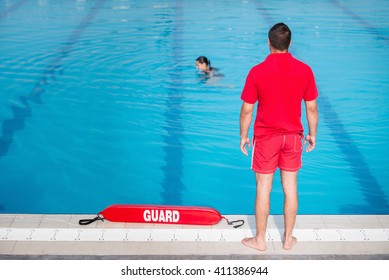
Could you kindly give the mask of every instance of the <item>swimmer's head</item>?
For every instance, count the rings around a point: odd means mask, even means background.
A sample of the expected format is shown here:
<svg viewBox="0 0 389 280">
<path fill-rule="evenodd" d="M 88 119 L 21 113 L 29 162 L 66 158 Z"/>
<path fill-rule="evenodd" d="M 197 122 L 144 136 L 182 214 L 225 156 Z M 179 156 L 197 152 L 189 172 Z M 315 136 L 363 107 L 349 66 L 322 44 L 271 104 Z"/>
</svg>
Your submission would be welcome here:
<svg viewBox="0 0 389 280">
<path fill-rule="evenodd" d="M 205 72 L 209 72 L 211 70 L 210 61 L 204 56 L 199 56 L 196 60 L 196 66 L 197 70 L 201 70 Z"/>
</svg>

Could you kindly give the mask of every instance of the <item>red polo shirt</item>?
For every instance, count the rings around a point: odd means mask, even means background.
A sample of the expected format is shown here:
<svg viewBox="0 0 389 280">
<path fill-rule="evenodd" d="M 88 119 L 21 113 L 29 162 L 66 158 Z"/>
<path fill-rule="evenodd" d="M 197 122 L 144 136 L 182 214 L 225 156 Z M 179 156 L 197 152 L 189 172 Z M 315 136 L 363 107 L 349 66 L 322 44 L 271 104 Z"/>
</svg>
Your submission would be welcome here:
<svg viewBox="0 0 389 280">
<path fill-rule="evenodd" d="M 253 67 L 248 74 L 241 98 L 245 102 L 252 104 L 258 102 L 258 106 L 256 118 L 254 126 L 254 135 L 257 137 L 282 134 L 303 134 L 303 127 L 301 121 L 301 100 L 310 101 L 314 100 L 318 97 L 318 93 L 313 73 L 310 67 L 302 62 L 296 59 L 289 53 L 278 53 L 276 54 L 271 54 L 261 63 Z"/>
</svg>

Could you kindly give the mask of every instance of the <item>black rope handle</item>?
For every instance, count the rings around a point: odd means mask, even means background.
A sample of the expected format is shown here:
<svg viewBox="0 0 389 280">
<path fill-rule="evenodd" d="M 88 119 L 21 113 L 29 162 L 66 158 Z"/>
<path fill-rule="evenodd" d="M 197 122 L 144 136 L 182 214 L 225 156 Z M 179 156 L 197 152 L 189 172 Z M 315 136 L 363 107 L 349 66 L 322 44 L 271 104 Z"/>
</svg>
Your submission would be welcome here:
<svg viewBox="0 0 389 280">
<path fill-rule="evenodd" d="M 102 218 L 102 217 L 98 215 L 99 216 L 94 217 L 96 218 L 90 219 L 83 219 L 79 220 L 79 225 L 87 225 L 92 223 L 98 220 L 100 220 L 104 222 L 104 218 Z"/>
<path fill-rule="evenodd" d="M 223 218 L 227 221 L 228 225 L 232 225 L 235 229 L 236 228 L 240 227 L 244 225 L 244 220 L 240 220 L 230 221 L 226 218 L 225 217 L 221 217 Z M 240 224 L 235 224 L 238 223 Z"/>
</svg>

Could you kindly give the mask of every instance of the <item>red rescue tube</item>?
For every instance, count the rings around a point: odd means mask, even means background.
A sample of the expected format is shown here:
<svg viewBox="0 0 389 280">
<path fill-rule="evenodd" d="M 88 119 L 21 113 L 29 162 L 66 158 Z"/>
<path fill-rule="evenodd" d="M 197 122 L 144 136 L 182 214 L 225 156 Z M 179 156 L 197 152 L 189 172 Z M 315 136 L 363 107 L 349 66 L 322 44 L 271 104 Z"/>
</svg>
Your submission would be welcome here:
<svg viewBox="0 0 389 280">
<path fill-rule="evenodd" d="M 213 225 L 219 223 L 222 218 L 221 214 L 215 209 L 208 207 L 184 206 L 168 206 L 146 205 L 136 205 L 116 204 L 108 207 L 99 213 L 103 218 L 113 222 L 149 223 L 179 224 L 198 225 Z"/>
<path fill-rule="evenodd" d="M 188 206 L 171 206 L 147 205 L 125 204 L 115 204 L 109 206 L 98 214 L 94 219 L 83 219 L 79 221 L 79 225 L 87 225 L 96 221 L 105 219 L 114 222 L 143 223 L 183 224 L 190 225 L 213 225 L 218 223 L 224 218 L 230 226 L 231 225 L 235 228 L 242 226 L 245 222 L 242 220 L 230 221 L 223 216 L 215 209 L 210 207 Z"/>
</svg>

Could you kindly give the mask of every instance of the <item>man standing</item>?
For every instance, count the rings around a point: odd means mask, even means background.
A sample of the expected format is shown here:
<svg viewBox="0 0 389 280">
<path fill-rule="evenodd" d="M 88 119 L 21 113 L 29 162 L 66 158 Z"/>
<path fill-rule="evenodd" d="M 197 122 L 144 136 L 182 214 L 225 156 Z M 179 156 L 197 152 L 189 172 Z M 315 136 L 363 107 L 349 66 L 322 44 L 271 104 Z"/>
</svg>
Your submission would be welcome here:
<svg viewBox="0 0 389 280">
<path fill-rule="evenodd" d="M 250 141 L 248 133 L 252 118 L 254 105 L 258 101 L 257 115 L 254 125 L 254 132 L 251 169 L 255 172 L 256 180 L 256 198 L 255 203 L 256 235 L 252 238 L 246 238 L 241 241 L 246 246 L 262 251 L 266 250 L 266 234 L 267 220 L 270 209 L 270 195 L 275 171 L 280 168 L 282 185 L 284 194 L 284 218 L 285 230 L 283 238 L 283 248 L 289 250 L 296 244 L 297 240 L 292 234 L 296 218 L 298 205 L 297 188 L 297 174 L 302 165 L 301 159 L 303 146 L 302 144 L 303 128 L 301 121 L 301 101 L 305 102 L 309 132 L 305 138 L 304 146 L 308 141 L 307 153 L 312 151 L 316 144 L 316 135 L 318 120 L 318 111 L 316 101 L 318 93 L 313 73 L 309 66 L 294 58 L 288 51 L 291 41 L 291 32 L 288 26 L 283 23 L 277 23 L 269 30 L 268 39 L 270 54 L 263 62 L 253 67 L 248 74 L 241 98 L 243 102 L 240 115 L 240 134 L 241 138 L 240 149 L 247 156 L 246 144 L 250 149 Z"/>
</svg>

